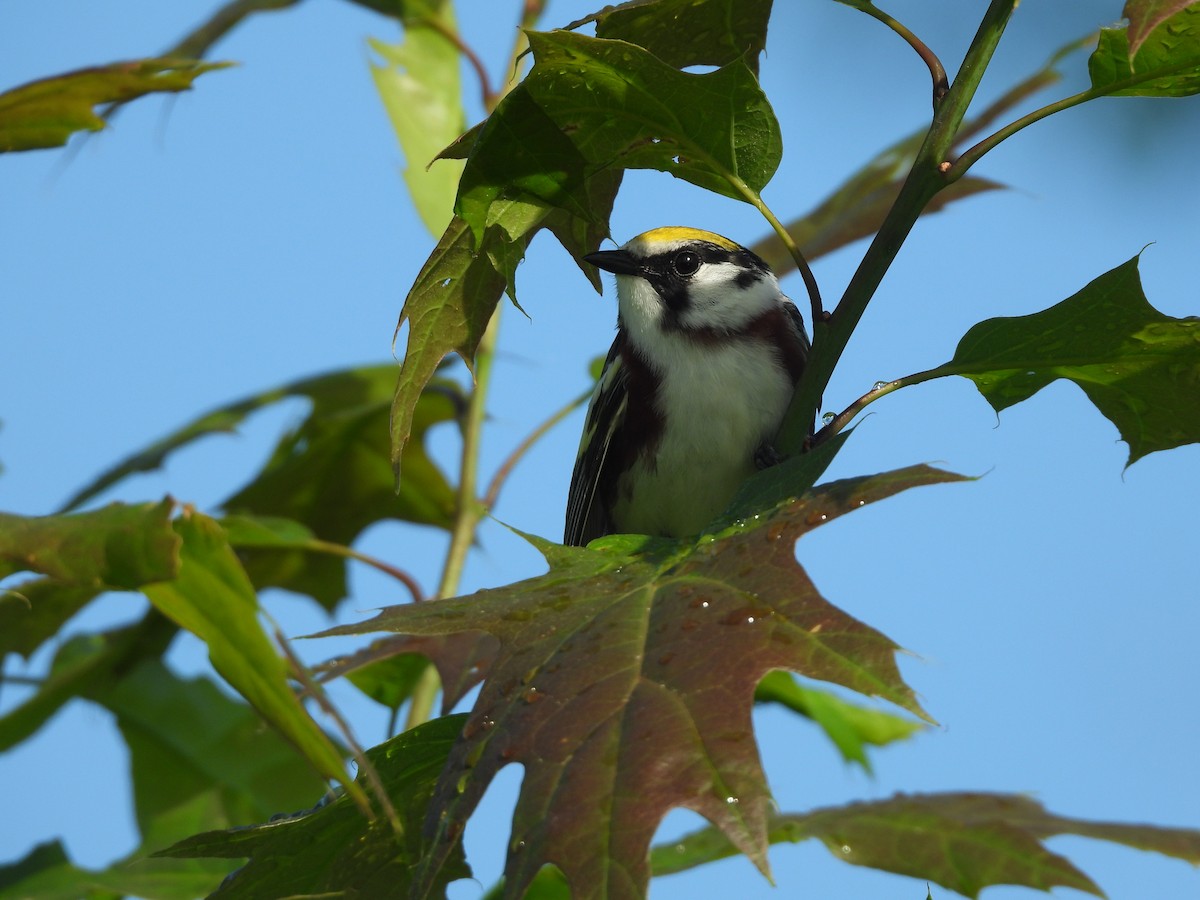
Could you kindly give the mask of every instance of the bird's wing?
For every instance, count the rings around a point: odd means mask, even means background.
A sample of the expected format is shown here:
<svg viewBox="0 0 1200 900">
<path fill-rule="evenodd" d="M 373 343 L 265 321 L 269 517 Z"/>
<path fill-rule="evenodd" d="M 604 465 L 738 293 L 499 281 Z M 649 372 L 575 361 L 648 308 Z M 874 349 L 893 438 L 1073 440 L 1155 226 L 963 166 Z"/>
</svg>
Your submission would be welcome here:
<svg viewBox="0 0 1200 900">
<path fill-rule="evenodd" d="M 624 420 L 628 398 L 628 371 L 621 358 L 621 335 L 617 336 L 609 352 L 589 405 L 584 428 L 569 490 L 564 541 L 565 545 L 584 546 L 590 541 L 611 531 L 610 511 L 598 495 L 603 473 L 613 441 Z"/>
<path fill-rule="evenodd" d="M 807 359 L 811 346 L 809 337 L 807 333 L 803 316 L 795 302 L 786 296 L 784 298 L 784 306 L 786 311 L 793 322 L 799 333 L 802 341 L 804 357 Z"/>
</svg>

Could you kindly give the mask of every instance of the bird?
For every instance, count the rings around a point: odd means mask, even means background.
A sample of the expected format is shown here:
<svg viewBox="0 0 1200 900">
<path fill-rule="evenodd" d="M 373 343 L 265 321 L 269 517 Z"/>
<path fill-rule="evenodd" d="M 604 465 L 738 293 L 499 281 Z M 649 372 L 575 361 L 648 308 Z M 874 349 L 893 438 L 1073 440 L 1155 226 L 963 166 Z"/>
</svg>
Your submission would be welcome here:
<svg viewBox="0 0 1200 900">
<path fill-rule="evenodd" d="M 578 547 L 607 534 L 632 533 L 677 538 L 697 536 L 728 506 L 744 479 L 780 459 L 771 445 L 809 356 L 810 344 L 801 314 L 766 263 L 752 251 L 721 235 L 689 227 L 669 226 L 646 231 L 614 250 L 593 251 L 582 259 L 616 276 L 617 332 L 590 401 L 568 494 L 564 544 Z"/>
</svg>

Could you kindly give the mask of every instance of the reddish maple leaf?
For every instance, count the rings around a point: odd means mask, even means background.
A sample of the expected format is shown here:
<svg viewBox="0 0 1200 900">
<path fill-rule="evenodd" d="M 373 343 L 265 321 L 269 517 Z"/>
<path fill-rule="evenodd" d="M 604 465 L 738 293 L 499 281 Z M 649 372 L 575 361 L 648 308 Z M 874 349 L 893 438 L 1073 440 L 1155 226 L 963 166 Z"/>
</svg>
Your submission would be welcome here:
<svg viewBox="0 0 1200 900">
<path fill-rule="evenodd" d="M 618 535 L 575 549 L 533 539 L 551 566 L 546 575 L 471 596 L 388 608 L 371 621 L 327 632 L 343 634 L 386 630 L 418 636 L 486 631 L 500 646 L 469 718 L 441 776 L 425 822 L 435 848 L 422 862 L 413 894 L 424 897 L 495 773 L 510 761 L 525 766 L 506 868 L 506 896 L 519 897 L 540 868 L 550 862 L 564 871 L 576 899 L 644 897 L 649 877 L 648 847 L 665 812 L 683 806 L 702 814 L 766 872 L 768 791 L 752 731 L 751 711 L 756 683 L 768 672 L 783 668 L 889 700 L 924 716 L 894 664 L 897 644 L 823 599 L 795 559 L 794 542 L 808 531 L 846 512 L 918 485 L 958 480 L 962 477 L 922 466 L 880 475 L 830 483 L 688 543 Z"/>
</svg>

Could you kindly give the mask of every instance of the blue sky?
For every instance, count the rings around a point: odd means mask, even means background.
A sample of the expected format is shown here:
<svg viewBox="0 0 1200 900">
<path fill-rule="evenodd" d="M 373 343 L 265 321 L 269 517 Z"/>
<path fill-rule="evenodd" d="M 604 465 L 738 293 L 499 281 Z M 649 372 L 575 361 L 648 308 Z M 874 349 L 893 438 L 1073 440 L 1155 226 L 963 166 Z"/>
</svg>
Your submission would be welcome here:
<svg viewBox="0 0 1200 900">
<path fill-rule="evenodd" d="M 321 371 L 386 360 L 404 294 L 433 243 L 410 208 L 400 174 L 403 160 L 369 76 L 367 38 L 399 39 L 391 22 L 347 3 L 321 0 L 252 19 L 215 50 L 241 66 L 206 76 L 177 100 L 140 100 L 74 153 L 7 154 L 0 162 L 0 510 L 45 514 L 102 469 L 203 411 L 258 390 Z M 784 811 L 914 791 L 971 789 L 1028 792 L 1062 815 L 1200 828 L 1198 594 L 1196 567 L 1199 447 L 1153 455 L 1124 470 L 1127 448 L 1076 387 L 1060 382 L 997 418 L 965 379 L 948 379 L 903 391 L 876 404 L 828 474 L 837 478 L 929 461 L 981 479 L 910 492 L 820 529 L 800 542 L 799 557 L 827 598 L 909 648 L 901 669 L 941 727 L 875 755 L 876 777 L 845 767 L 810 726 L 776 710 L 756 714 L 767 772 Z M 921 222 L 888 275 L 825 397 L 839 409 L 875 383 L 947 360 L 960 336 L 977 320 L 1047 308 L 1142 250 L 1142 278 L 1151 303 L 1171 316 L 1195 315 L 1198 185 L 1193 172 L 1200 125 L 1197 101 L 1105 100 L 1030 128 L 986 158 L 975 173 L 1012 185 Z M 929 118 L 928 73 L 881 25 L 836 3 L 778 3 L 761 73 L 784 130 L 785 160 L 764 196 L 783 220 L 804 212 L 877 151 Z M 35 843 L 62 834 L 75 861 L 98 867 L 136 843 L 122 745 L 108 714 L 76 702 L 24 747 L 0 758 L 7 813 L 0 822 L 0 863 L 20 857 Z M 586 386 L 586 362 L 608 348 L 615 316 L 611 294 L 599 298 L 549 236 L 538 237 L 518 275 L 523 314 L 506 308 L 483 469 L 488 474 L 535 423 Z M 155 54 L 213 11 L 215 2 L 10 0 L 0 8 L 0 88 L 85 65 Z M 654 897 L 924 897 L 924 885 L 842 865 L 815 844 L 774 848 L 775 892 L 741 858 L 655 883 Z M 258 415 L 236 436 L 210 438 L 106 495 L 105 500 L 174 497 L 209 509 L 251 474 L 302 406 L 284 405 Z M 619 241 L 656 225 L 690 223 L 750 244 L 767 230 L 754 210 L 654 172 L 629 174 L 612 220 Z M 494 515 L 517 528 L 557 538 L 582 415 L 577 414 L 534 451 L 509 484 Z M 1120 15 L 1117 4 L 1023 4 L 980 93 L 985 103 L 1071 38 Z M 1079 839 L 1053 840 L 1113 897 L 1188 897 L 1200 891 L 1200 874 L 1187 864 Z M 938 50 L 952 71 L 985 4 L 897 2 L 887 7 Z M 541 570 L 537 555 L 497 523 L 488 523 L 463 588 L 507 583 Z M 498 873 L 518 771 L 504 772 L 466 836 L 482 884 Z M 431 585 L 443 535 L 387 524 L 364 535 L 363 549 L 407 566 Z M 462 3 L 465 35 L 495 71 L 507 57 L 517 3 Z M 339 621 L 403 599 L 390 584 L 357 571 Z M 819 261 L 814 269 L 828 299 L 839 295 L 864 247 L 858 244 Z M 310 633 L 327 621 L 301 601 L 279 594 L 266 602 L 291 634 Z M 97 628 L 138 614 L 138 600 L 115 594 L 81 616 L 74 629 Z M 367 744 L 382 738 L 383 716 L 343 691 Z M 591 4 L 555 0 L 544 23 L 559 26 L 593 9 Z M 203 650 L 182 641 L 170 659 L 183 672 L 204 670 Z M 1068 60 L 1069 75 L 1042 103 L 1082 88 L 1085 56 Z M 690 814 L 672 813 L 663 828 L 672 835 L 698 824 Z M 447 460 L 456 443 L 446 428 L 430 444 Z M 315 661 L 341 648 L 313 642 L 302 648 Z M 476 883 L 455 885 L 455 900 L 479 896 Z M 1032 895 L 997 887 L 989 900 Z M 22 696 L 6 687 L 0 709 Z"/>
</svg>

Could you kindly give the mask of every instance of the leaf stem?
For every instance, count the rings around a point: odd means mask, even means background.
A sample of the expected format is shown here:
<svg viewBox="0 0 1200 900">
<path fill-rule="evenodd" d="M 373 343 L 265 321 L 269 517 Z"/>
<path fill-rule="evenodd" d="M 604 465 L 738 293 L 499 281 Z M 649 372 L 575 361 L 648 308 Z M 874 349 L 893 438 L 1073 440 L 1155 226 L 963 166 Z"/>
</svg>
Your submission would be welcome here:
<svg viewBox="0 0 1200 900">
<path fill-rule="evenodd" d="M 948 90 L 948 81 L 945 69 L 937 55 L 909 29 L 890 15 L 877 7 L 869 0 L 860 0 L 860 2 L 852 2 L 850 5 L 884 24 L 909 44 L 926 65 L 930 72 L 933 84 L 933 105 L 935 109 Z"/>
<path fill-rule="evenodd" d="M 460 33 L 436 15 L 430 14 L 419 19 L 417 23 L 436 32 L 452 44 L 473 69 L 479 82 L 482 102 L 485 108 L 491 108 L 495 101 L 496 93 L 491 84 L 488 72 L 481 59 L 474 49 L 463 40 Z"/>
<path fill-rule="evenodd" d="M 355 738 L 352 729 L 297 655 L 278 626 L 274 624 L 274 636 L 285 658 L 291 667 L 293 676 L 324 712 L 332 718 L 346 741 L 360 772 L 369 784 L 396 835 L 402 837 L 404 833 L 403 826 L 377 771 L 367 758 L 361 746 Z M 355 801 L 368 817 L 373 817 L 373 813 L 361 790 L 355 790 L 352 782 L 347 782 L 347 789 Z"/>
<path fill-rule="evenodd" d="M 498 304 L 477 348 L 474 389 L 468 402 L 463 424 L 463 442 L 458 493 L 457 513 L 436 597 L 449 597 L 457 591 L 468 552 L 474 541 L 476 529 L 487 509 L 477 498 L 476 489 L 480 445 L 486 410 L 486 400 L 499 328 L 500 308 Z M 502 88 L 486 98 L 486 111 L 490 114 L 519 79 L 521 58 L 529 45 L 524 30 L 535 26 L 545 8 L 546 0 L 524 0 L 518 34 L 513 46 L 508 67 L 509 75 Z M 407 730 L 430 719 L 435 698 L 441 686 L 438 670 L 430 663 L 422 674 L 412 692 L 405 726 Z"/>
<path fill-rule="evenodd" d="M 737 175 L 727 172 L 722 172 L 725 179 L 750 203 L 764 216 L 792 258 L 803 279 L 810 301 L 812 320 L 815 329 L 818 322 L 823 322 L 827 318 L 816 279 L 807 261 L 786 226 L 777 218 L 758 193 L 752 189 Z"/>
<path fill-rule="evenodd" d="M 499 328 L 501 306 L 497 306 L 478 346 L 475 370 L 475 385 L 468 401 L 463 423 L 463 441 L 457 497 L 457 508 L 450 542 L 436 596 L 448 597 L 457 592 L 468 553 L 474 541 L 477 527 L 486 511 L 477 498 L 476 490 L 480 449 L 484 422 L 486 417 L 486 402 Z M 435 698 L 440 688 L 440 679 L 435 666 L 428 665 L 413 689 L 405 727 L 406 731 L 430 719 Z"/>
<path fill-rule="evenodd" d="M 813 349 L 774 445 L 781 453 L 792 454 L 802 451 L 834 368 L 869 303 L 917 219 L 931 198 L 949 183 L 944 175 L 947 158 L 963 119 L 1018 0 L 991 0 L 951 87 L 934 113 L 932 124 L 896 200 L 868 248 L 829 321 L 814 321 Z"/>
<path fill-rule="evenodd" d="M 482 501 L 485 508 L 491 510 L 496 504 L 500 492 L 511 472 L 532 446 L 554 427 L 590 398 L 593 392 L 589 389 L 560 408 L 539 425 L 513 450 L 496 471 Z"/>
<path fill-rule="evenodd" d="M 348 546 L 313 538 L 302 545 L 314 552 L 320 552 L 355 560 L 372 567 L 398 580 L 409 590 L 414 602 L 419 602 L 425 599 L 423 591 L 415 579 L 408 573 L 383 561 L 360 552 Z"/>
</svg>

